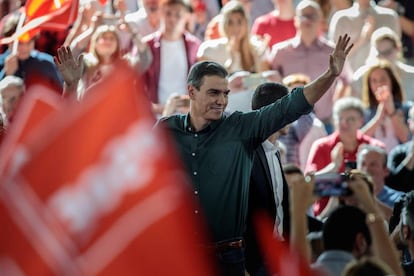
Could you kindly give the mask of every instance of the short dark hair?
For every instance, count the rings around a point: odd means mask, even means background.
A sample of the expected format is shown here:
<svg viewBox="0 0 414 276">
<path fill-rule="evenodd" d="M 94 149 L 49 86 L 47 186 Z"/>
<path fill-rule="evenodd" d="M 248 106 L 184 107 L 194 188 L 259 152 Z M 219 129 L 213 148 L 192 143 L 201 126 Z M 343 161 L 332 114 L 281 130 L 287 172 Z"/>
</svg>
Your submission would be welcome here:
<svg viewBox="0 0 414 276">
<path fill-rule="evenodd" d="M 267 82 L 262 84 L 261 84 L 256 88 L 252 98 L 252 102 L 251 105 L 253 110 L 256 110 L 273 103 L 279 99 L 283 97 L 289 93 L 289 89 L 284 85 L 279 83 Z"/>
<path fill-rule="evenodd" d="M 325 250 L 343 250 L 348 252 L 352 252 L 355 242 L 357 234 L 362 233 L 370 247 L 372 240 L 367 224 L 366 226 L 366 216 L 364 212 L 357 207 L 345 205 L 346 206 L 341 206 L 334 210 L 325 222 L 323 226 L 323 239 Z"/>
<path fill-rule="evenodd" d="M 198 90 L 199 90 L 203 83 L 203 78 L 206 76 L 218 76 L 224 78 L 228 77 L 228 73 L 227 71 L 223 66 L 216 62 L 210 61 L 201 61 L 196 63 L 192 66 L 188 75 L 187 82 L 188 85 L 192 85 L 194 87 Z"/>
</svg>

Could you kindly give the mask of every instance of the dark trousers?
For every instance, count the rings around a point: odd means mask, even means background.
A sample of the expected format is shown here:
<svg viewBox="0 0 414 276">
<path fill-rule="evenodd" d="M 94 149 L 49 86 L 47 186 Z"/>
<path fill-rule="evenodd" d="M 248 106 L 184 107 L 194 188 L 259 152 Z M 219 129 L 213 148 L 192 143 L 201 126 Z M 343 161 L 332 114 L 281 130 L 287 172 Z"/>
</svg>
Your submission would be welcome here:
<svg viewBox="0 0 414 276">
<path fill-rule="evenodd" d="M 220 271 L 220 275 L 227 276 L 245 276 L 245 263 L 244 248 L 232 248 L 226 250 L 220 251 L 216 251 L 215 255 L 218 262 Z"/>
</svg>

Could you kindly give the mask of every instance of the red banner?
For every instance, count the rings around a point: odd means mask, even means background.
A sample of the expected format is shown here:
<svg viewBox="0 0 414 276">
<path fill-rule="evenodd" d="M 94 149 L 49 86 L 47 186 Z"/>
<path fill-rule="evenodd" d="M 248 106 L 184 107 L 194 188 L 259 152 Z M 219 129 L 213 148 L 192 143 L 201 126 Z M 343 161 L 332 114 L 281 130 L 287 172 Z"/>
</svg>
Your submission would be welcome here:
<svg viewBox="0 0 414 276">
<path fill-rule="evenodd" d="M 54 119 L 39 129 L 37 137 L 33 137 L 27 147 L 27 161 L 13 178 L 0 186 L 0 275 L 7 275 L 11 272 L 21 272 L 28 275 L 215 275 L 214 270 L 202 245 L 206 244 L 202 222 L 195 218 L 193 212 L 195 204 L 191 199 L 188 179 L 178 162 L 173 147 L 165 133 L 152 131 L 154 121 L 147 100 L 134 91 L 134 74 L 118 66 L 116 70 L 107 81 L 96 84 L 84 102 L 64 107 Z"/>
</svg>

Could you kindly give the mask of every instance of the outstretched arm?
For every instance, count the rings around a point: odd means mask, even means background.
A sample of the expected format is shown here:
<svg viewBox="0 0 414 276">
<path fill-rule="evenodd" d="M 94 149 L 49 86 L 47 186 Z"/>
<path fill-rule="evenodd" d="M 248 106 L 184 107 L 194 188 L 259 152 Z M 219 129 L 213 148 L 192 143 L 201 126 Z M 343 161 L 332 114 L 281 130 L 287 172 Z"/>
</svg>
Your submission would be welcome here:
<svg viewBox="0 0 414 276">
<path fill-rule="evenodd" d="M 64 88 L 63 95 L 71 94 L 76 93 L 78 84 L 83 74 L 84 65 L 83 60 L 83 55 L 81 55 L 76 59 L 74 58 L 72 53 L 69 47 L 60 47 L 57 51 L 57 56 L 54 57 L 54 61 L 58 68 L 63 78 L 64 82 Z"/>
<path fill-rule="evenodd" d="M 323 74 L 313 81 L 304 87 L 304 94 L 309 104 L 313 105 L 319 100 L 330 87 L 336 78 L 341 72 L 343 68 L 346 58 L 351 49 L 352 49 L 353 45 L 349 45 L 350 38 L 346 33 L 344 36 L 340 36 L 333 52 L 330 56 L 329 64 L 329 68 Z"/>
</svg>

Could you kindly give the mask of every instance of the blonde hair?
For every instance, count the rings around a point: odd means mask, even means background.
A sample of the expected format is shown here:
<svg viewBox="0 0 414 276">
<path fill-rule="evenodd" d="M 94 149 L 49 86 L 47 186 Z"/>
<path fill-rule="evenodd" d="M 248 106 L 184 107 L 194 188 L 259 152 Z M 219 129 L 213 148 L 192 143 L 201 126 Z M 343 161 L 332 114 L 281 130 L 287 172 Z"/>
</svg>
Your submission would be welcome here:
<svg viewBox="0 0 414 276">
<path fill-rule="evenodd" d="M 241 63 L 243 70 L 250 71 L 257 71 L 255 61 L 255 54 L 252 46 L 250 42 L 249 25 L 249 19 L 241 3 L 233 0 L 225 4 L 221 10 L 222 18 L 220 22 L 219 30 L 223 36 L 228 37 L 227 27 L 228 25 L 230 15 L 237 13 L 241 15 L 243 19 L 246 29 L 245 36 L 241 39 L 240 44 Z"/>
</svg>

